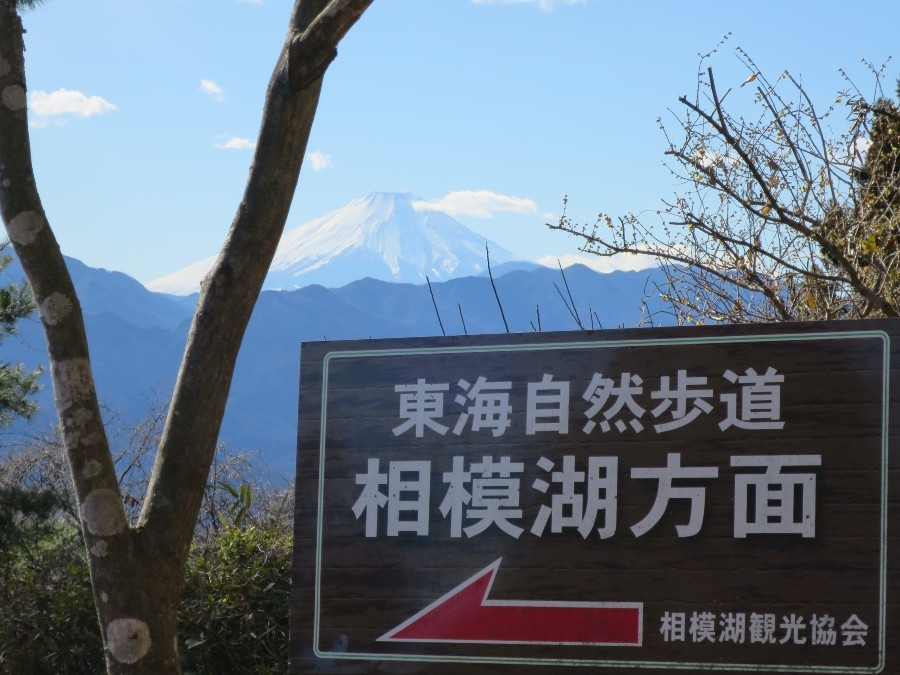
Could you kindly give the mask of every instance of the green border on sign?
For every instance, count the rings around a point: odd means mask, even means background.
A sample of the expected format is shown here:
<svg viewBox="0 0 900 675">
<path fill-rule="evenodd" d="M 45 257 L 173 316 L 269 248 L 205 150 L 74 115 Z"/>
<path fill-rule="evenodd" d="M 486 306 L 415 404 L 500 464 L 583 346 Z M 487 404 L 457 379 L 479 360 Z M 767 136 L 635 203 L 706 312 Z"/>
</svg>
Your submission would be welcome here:
<svg viewBox="0 0 900 675">
<path fill-rule="evenodd" d="M 446 347 L 434 347 L 337 351 L 328 353 L 323 360 L 323 366 L 315 563 L 313 651 L 316 657 L 328 659 L 449 663 L 606 667 L 625 668 L 652 668 L 684 670 L 757 671 L 774 671 L 826 673 L 880 673 L 885 665 L 886 632 L 888 483 L 890 336 L 882 331 L 850 331 L 846 332 L 795 333 L 749 336 L 690 338 L 664 338 L 649 340 L 613 340 L 609 341 Z M 736 663 L 693 662 L 689 663 L 621 660 L 565 659 L 405 654 L 331 652 L 319 650 L 320 630 L 325 451 L 329 363 L 335 359 L 384 357 L 412 355 L 464 354 L 498 352 L 515 352 L 582 349 L 589 350 L 647 346 L 668 346 L 714 344 L 741 342 L 786 342 L 848 339 L 879 339 L 882 343 L 883 363 L 881 529 L 878 665 L 871 667 L 780 665 Z"/>
</svg>

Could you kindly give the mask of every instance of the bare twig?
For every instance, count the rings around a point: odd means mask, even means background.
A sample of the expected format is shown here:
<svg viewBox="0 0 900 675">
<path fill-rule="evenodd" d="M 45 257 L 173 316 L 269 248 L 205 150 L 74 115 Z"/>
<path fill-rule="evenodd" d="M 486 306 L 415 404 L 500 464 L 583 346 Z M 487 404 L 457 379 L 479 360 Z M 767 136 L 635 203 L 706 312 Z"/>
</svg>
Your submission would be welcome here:
<svg viewBox="0 0 900 675">
<path fill-rule="evenodd" d="M 495 282 L 492 273 L 488 246 L 486 241 L 485 247 L 486 253 L 487 266 L 490 280 L 503 322 L 507 334 L 510 333 L 503 308 Z"/>
<path fill-rule="evenodd" d="M 569 300 L 571 303 L 571 312 L 580 330 L 584 330 L 584 326 L 578 313 L 576 305 L 569 286 L 567 280 L 565 273 L 561 265 L 561 263 L 558 258 L 558 265 L 565 285 Z"/>
<path fill-rule="evenodd" d="M 799 80 L 787 71 L 771 82 L 746 53 L 738 49 L 739 58 L 748 67 L 756 84 L 752 96 L 760 117 L 730 114 L 708 61 L 712 54 L 702 55 L 694 99 L 679 98 L 684 110 L 676 115 L 678 134 L 669 134 L 661 121 L 660 126 L 668 143 L 667 168 L 684 187 L 672 200 L 664 200 L 658 211 L 612 218 L 601 213 L 592 227 L 573 223 L 565 214 L 551 227 L 581 237 L 583 252 L 604 256 L 626 253 L 654 256 L 668 279 L 659 294 L 670 303 L 677 323 L 777 321 L 900 315 L 900 160 L 900 148 L 894 139 L 900 136 L 900 105 L 884 98 L 869 103 L 855 85 L 824 108 L 815 106 Z M 843 99 L 852 108 L 846 119 L 847 129 L 836 136 L 831 130 L 829 116 Z M 884 71 L 867 64 L 875 81 L 874 96 L 882 96 L 880 82 Z M 557 289 L 574 318 L 572 303 Z"/>
<path fill-rule="evenodd" d="M 446 336 L 446 334 L 441 318 L 435 298 L 432 286 L 429 278 L 426 274 L 426 280 L 433 304 L 434 308 L 441 330 L 443 336 Z"/>
<path fill-rule="evenodd" d="M 460 303 L 457 303 L 459 315 L 462 323 L 463 329 L 465 335 L 468 335 L 467 329 L 463 314 Z"/>
</svg>

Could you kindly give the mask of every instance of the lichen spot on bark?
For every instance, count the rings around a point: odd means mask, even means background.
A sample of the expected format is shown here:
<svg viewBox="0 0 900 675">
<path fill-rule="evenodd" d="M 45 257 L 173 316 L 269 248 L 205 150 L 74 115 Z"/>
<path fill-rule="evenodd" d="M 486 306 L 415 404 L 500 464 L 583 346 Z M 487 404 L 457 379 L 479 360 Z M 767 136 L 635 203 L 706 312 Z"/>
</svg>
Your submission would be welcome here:
<svg viewBox="0 0 900 675">
<path fill-rule="evenodd" d="M 23 211 L 11 219 L 7 226 L 7 232 L 10 239 L 13 243 L 23 245 L 28 245 L 32 243 L 37 233 L 44 227 L 45 223 L 44 218 L 38 213 L 34 211 Z"/>
<path fill-rule="evenodd" d="M 110 654 L 118 663 L 133 664 L 142 658 L 149 652 L 151 644 L 150 632 L 146 623 L 135 618 L 125 618 L 111 621 L 106 627 L 107 644 Z"/>
<path fill-rule="evenodd" d="M 70 359 L 60 361 L 55 364 L 55 375 L 57 398 L 62 409 L 67 409 L 79 402 L 88 400 L 92 393 L 92 380 L 89 360 L 85 359 Z"/>
<path fill-rule="evenodd" d="M 111 489 L 97 489 L 87 495 L 81 507 L 82 517 L 85 525 L 92 534 L 98 536 L 111 536 L 122 532 L 126 527 L 124 512 L 119 501 L 119 495 Z"/>
<path fill-rule="evenodd" d="M 63 417 L 62 430 L 66 447 L 73 448 L 81 446 L 91 446 L 101 443 L 104 437 L 102 429 L 88 432 L 89 429 L 96 429 L 97 425 L 93 424 L 95 412 L 86 407 L 80 407 L 73 405 L 74 401 L 66 401 L 67 409 L 67 414 Z M 103 469 L 96 460 L 90 460 L 96 462 L 97 468 L 92 463 L 88 469 L 89 460 L 84 469 L 93 472 L 94 476 L 83 475 L 87 480 L 97 475 Z"/>
<path fill-rule="evenodd" d="M 82 475 L 84 479 L 91 480 L 100 474 L 102 470 L 102 466 L 100 462 L 93 459 L 86 462 L 82 470 Z"/>
<path fill-rule="evenodd" d="M 13 111 L 17 111 L 26 107 L 26 96 L 24 88 L 20 85 L 14 84 L 6 86 L 0 93 L 0 101 L 9 109 Z"/>
<path fill-rule="evenodd" d="M 91 554 L 92 554 L 96 557 L 102 558 L 106 556 L 108 552 L 108 545 L 106 541 L 101 539 L 96 542 L 90 549 Z"/>
<path fill-rule="evenodd" d="M 47 325 L 54 326 L 61 322 L 72 312 L 73 304 L 67 296 L 59 292 L 54 292 L 41 303 L 40 312 L 42 319 Z"/>
<path fill-rule="evenodd" d="M 107 603 L 108 601 L 108 594 L 104 591 L 103 590 L 100 594 L 100 598 L 103 603 Z"/>
<path fill-rule="evenodd" d="M 12 69 L 10 62 L 2 57 L 0 57 L 0 78 L 10 73 Z"/>
</svg>

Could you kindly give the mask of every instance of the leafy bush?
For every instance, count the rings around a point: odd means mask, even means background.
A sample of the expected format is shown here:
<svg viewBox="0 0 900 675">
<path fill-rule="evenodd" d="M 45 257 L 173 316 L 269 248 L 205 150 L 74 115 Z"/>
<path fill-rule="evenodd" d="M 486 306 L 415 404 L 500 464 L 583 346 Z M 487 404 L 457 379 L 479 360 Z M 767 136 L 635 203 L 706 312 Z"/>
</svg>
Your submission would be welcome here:
<svg viewBox="0 0 900 675">
<path fill-rule="evenodd" d="M 181 652 L 185 673 L 284 673 L 287 667 L 289 598 L 292 557 L 292 537 L 277 527 L 229 527 L 220 528 L 211 545 L 195 544 L 187 568 L 186 586 L 180 616 L 180 633 L 183 639 Z"/>
<path fill-rule="evenodd" d="M 291 509 L 292 493 L 278 490 L 260 478 L 250 461 L 240 456 L 228 456 L 215 463 L 187 568 L 180 621 L 182 667 L 187 675 L 230 675 L 282 673 L 287 669 L 289 595 L 292 558 Z M 48 442 L 35 449 L 25 449 L 0 458 L 0 675 L 26 675 L 106 672 L 79 521 L 73 512 L 71 488 L 66 481 L 61 447 Z M 140 484 L 123 488 L 123 499 L 135 501 L 129 510 L 136 515 L 141 504 L 131 495 L 143 493 Z M 122 457 L 126 477 L 137 476 L 135 458 L 127 453 Z"/>
<path fill-rule="evenodd" d="M 98 625 L 92 598 L 84 549 L 79 532 L 69 519 L 55 516 L 36 528 L 31 528 L 27 537 L 21 537 L 0 556 L 0 642 L 0 672 L 12 675 L 57 675 L 61 673 L 103 673 L 105 669 Z"/>
</svg>

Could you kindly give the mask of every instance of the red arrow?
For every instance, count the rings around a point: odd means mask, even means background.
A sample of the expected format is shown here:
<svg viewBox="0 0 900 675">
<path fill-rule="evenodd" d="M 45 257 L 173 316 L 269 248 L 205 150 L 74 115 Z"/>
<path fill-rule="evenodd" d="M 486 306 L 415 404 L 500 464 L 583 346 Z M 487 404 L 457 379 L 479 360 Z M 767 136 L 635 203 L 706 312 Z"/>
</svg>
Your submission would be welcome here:
<svg viewBox="0 0 900 675">
<path fill-rule="evenodd" d="M 642 603 L 489 600 L 488 595 L 502 558 L 498 559 L 411 618 L 380 637 L 379 641 L 526 644 L 637 646 L 642 645 Z"/>
</svg>

